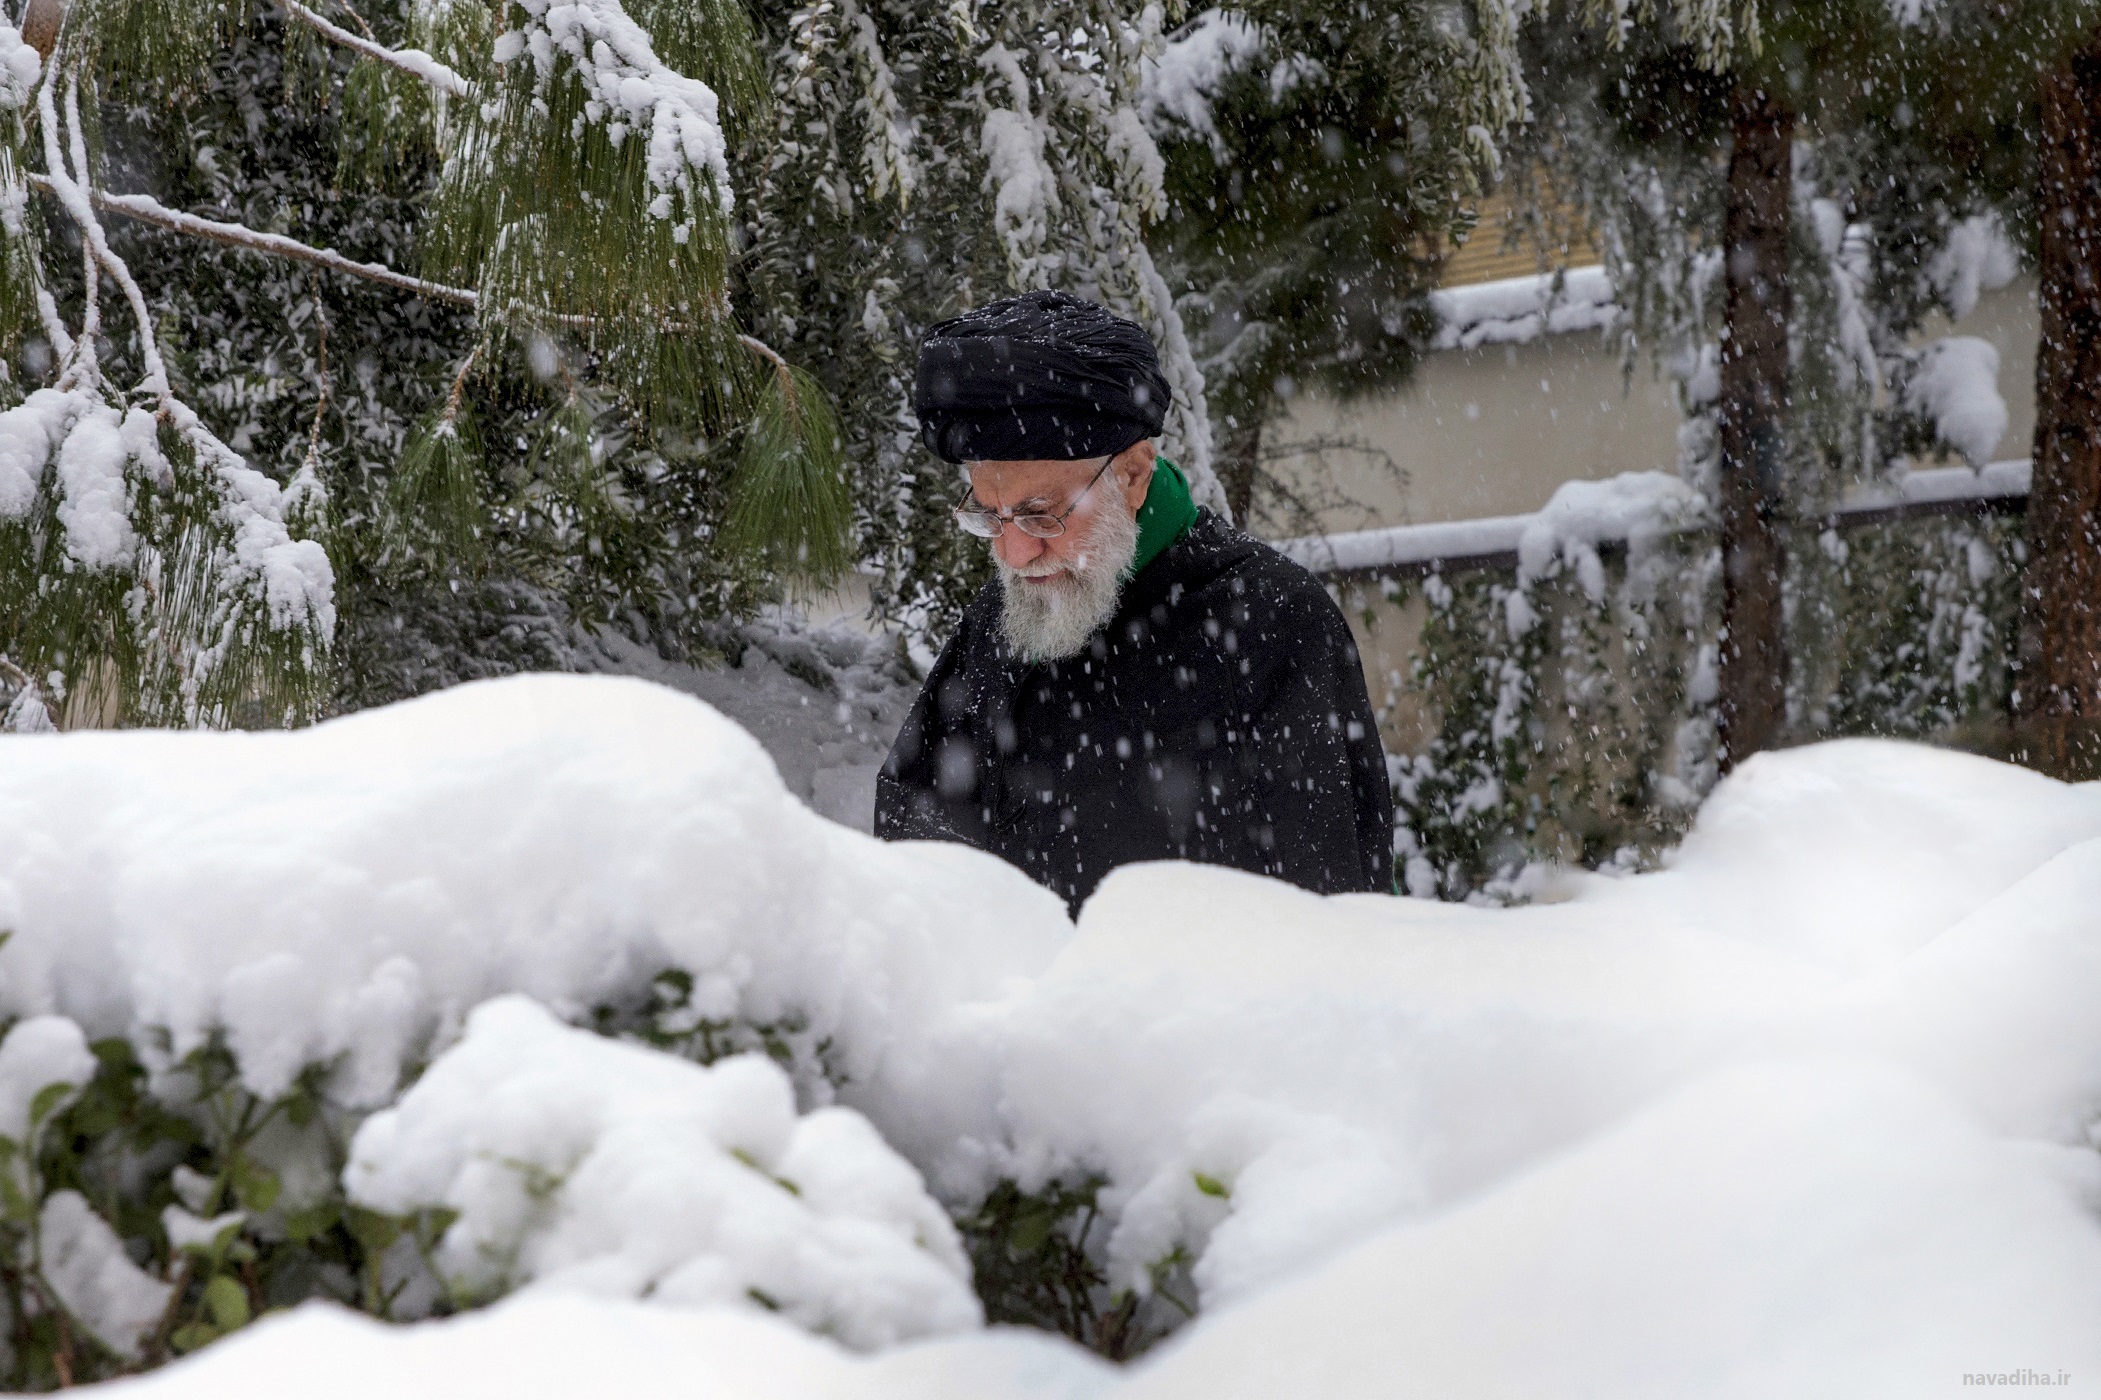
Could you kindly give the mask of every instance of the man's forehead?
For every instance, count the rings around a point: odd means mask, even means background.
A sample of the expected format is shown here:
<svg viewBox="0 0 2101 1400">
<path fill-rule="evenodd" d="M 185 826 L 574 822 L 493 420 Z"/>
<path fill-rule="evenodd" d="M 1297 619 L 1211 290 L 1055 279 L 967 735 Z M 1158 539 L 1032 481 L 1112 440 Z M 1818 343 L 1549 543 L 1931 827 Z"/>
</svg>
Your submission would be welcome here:
<svg viewBox="0 0 2101 1400">
<path fill-rule="evenodd" d="M 1101 468 L 1100 458 L 1073 460 L 1007 461 L 986 461 L 970 464 L 965 468 L 973 489 L 980 493 L 995 491 L 1004 496 L 1021 499 L 1067 493 L 1081 485 Z"/>
</svg>

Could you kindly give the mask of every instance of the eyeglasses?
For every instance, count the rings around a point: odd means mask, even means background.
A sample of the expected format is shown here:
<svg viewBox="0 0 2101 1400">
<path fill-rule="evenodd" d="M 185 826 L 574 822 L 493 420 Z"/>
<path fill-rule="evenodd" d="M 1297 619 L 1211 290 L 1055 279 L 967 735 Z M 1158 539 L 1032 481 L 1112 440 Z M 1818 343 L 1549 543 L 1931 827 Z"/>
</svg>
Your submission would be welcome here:
<svg viewBox="0 0 2101 1400">
<path fill-rule="evenodd" d="M 991 539 L 998 537 L 1006 524 L 1010 523 L 1027 535 L 1038 538 L 1056 537 L 1064 532 L 1066 519 L 1074 512 L 1114 460 L 1112 453 L 1062 513 L 1054 515 L 1036 511 L 1019 514 L 992 510 L 981 506 L 966 505 L 955 508 L 953 513 L 960 528 L 977 538 Z"/>
</svg>

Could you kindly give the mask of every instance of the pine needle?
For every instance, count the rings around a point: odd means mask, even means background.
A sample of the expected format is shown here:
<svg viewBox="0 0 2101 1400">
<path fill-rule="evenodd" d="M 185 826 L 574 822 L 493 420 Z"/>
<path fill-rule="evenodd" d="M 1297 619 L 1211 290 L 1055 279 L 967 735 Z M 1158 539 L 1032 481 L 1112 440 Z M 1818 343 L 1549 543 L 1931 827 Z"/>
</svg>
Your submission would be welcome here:
<svg viewBox="0 0 2101 1400">
<path fill-rule="evenodd" d="M 724 549 L 762 561 L 778 576 L 822 585 L 852 566 L 852 499 L 843 468 L 843 443 L 838 419 L 816 380 L 802 370 L 781 366 L 761 396 L 757 414 L 746 429 L 744 447 L 720 541 Z"/>
<path fill-rule="evenodd" d="M 389 177 L 407 168 L 416 155 L 435 150 L 434 111 L 428 87 L 414 78 L 368 57 L 354 62 L 343 82 L 338 152 L 338 181 L 348 187 L 382 189 Z"/>
<path fill-rule="evenodd" d="M 384 533 L 389 556 L 406 559 L 425 543 L 435 543 L 446 555 L 470 568 L 481 562 L 489 510 L 482 487 L 483 449 L 471 408 L 463 403 L 418 427 L 397 465 L 390 487 Z"/>
</svg>

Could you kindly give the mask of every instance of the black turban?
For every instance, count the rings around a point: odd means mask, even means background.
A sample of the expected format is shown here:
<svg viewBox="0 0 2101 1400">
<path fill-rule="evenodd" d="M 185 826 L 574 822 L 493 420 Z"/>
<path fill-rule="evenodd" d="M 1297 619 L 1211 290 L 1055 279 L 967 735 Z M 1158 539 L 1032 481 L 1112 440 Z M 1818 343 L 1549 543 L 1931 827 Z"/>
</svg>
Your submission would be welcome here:
<svg viewBox="0 0 2101 1400">
<path fill-rule="evenodd" d="M 1055 291 L 1037 291 L 998 301 L 931 327 L 920 350 L 914 400 L 922 440 L 933 453 L 951 462 L 1088 459 L 1116 453 L 1160 432 L 1172 396 L 1152 340 L 1141 327 L 1081 298 Z"/>
</svg>

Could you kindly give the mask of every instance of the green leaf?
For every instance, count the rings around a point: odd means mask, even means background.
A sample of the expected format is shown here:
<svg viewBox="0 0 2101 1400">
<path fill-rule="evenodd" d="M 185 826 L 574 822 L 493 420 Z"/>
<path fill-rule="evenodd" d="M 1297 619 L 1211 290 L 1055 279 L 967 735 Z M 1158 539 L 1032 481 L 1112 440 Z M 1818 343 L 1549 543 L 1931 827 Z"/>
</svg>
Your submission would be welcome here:
<svg viewBox="0 0 2101 1400">
<path fill-rule="evenodd" d="M 220 1336 L 220 1331 L 207 1321 L 195 1321 L 176 1328 L 170 1337 L 171 1346 L 177 1354 L 186 1354 L 196 1350 Z"/>
<path fill-rule="evenodd" d="M 1226 1200 L 1230 1195 L 1230 1189 L 1216 1178 L 1199 1171 L 1193 1173 L 1194 1182 L 1198 1190 L 1205 1195 Z"/>
<path fill-rule="evenodd" d="M 251 1319 L 247 1293 L 235 1278 L 222 1274 L 214 1277 L 205 1285 L 203 1296 L 205 1306 L 213 1321 L 221 1332 L 231 1331 L 246 1324 Z"/>
<path fill-rule="evenodd" d="M 33 1133 L 56 1108 L 62 1102 L 75 1091 L 76 1086 L 65 1081 L 45 1085 L 32 1099 L 29 1115 L 29 1122 Z"/>
<path fill-rule="evenodd" d="M 419 1212 L 414 1221 L 415 1236 L 420 1246 L 427 1251 L 435 1248 L 439 1242 L 459 1217 L 460 1212 L 454 1208 L 438 1207 Z"/>
<path fill-rule="evenodd" d="M 401 1219 L 375 1211 L 353 1206 L 345 1212 L 345 1221 L 352 1235 L 367 1255 L 374 1258 L 385 1253 L 402 1234 L 404 1227 Z"/>
<path fill-rule="evenodd" d="M 237 1202 L 246 1210 L 260 1213 L 269 1211 L 279 1196 L 281 1185 L 279 1177 L 268 1169 L 260 1166 L 244 1155 L 238 1155 L 233 1161 L 232 1184 Z"/>
<path fill-rule="evenodd" d="M 15 1181 L 13 1171 L 0 1171 L 0 1216 L 13 1223 L 26 1227 L 34 1220 L 36 1213 L 35 1205 L 25 1195 Z"/>
<path fill-rule="evenodd" d="M 1050 1237 L 1058 1218 L 1055 1208 L 1047 1202 L 1032 1202 L 1017 1213 L 1009 1238 L 1009 1244 L 1016 1251 L 1023 1254 L 1032 1254 L 1040 1250 Z"/>
<path fill-rule="evenodd" d="M 294 1245 L 304 1246 L 333 1227 L 341 1217 L 338 1206 L 334 1202 L 325 1200 L 319 1203 L 288 1214 L 284 1220 L 287 1233 Z"/>
</svg>

